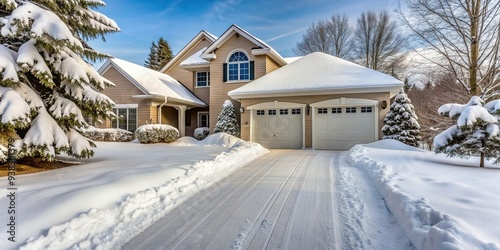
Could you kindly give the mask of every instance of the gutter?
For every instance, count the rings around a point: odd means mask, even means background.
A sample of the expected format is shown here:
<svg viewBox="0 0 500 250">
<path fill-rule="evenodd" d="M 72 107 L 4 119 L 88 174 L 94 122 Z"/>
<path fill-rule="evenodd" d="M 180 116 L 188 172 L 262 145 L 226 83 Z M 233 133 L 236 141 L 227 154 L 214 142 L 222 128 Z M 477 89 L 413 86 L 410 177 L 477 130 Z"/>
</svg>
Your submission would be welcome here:
<svg viewBox="0 0 500 250">
<path fill-rule="evenodd" d="M 167 101 L 167 96 L 164 97 L 164 102 L 160 105 L 157 106 L 157 113 L 158 119 L 157 117 L 158 124 L 162 124 L 161 121 L 161 111 L 162 107 L 166 105 L 168 100 Z"/>
</svg>

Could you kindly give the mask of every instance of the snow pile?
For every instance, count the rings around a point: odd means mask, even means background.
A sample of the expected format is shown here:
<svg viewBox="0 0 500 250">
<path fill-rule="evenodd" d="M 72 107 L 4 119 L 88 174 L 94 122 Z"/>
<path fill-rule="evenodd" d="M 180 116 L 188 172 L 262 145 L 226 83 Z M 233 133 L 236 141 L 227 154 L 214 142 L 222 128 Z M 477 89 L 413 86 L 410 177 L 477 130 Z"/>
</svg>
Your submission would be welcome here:
<svg viewBox="0 0 500 250">
<path fill-rule="evenodd" d="M 185 174 L 169 181 L 161 186 L 147 189 L 128 196 L 123 202 L 114 208 L 106 209 L 92 209 L 69 221 L 50 228 L 46 235 L 28 239 L 27 244 L 20 249 L 112 249 L 118 248 L 151 225 L 177 206 L 201 190 L 206 188 L 220 180 L 247 163 L 268 152 L 265 148 L 255 143 L 239 140 L 228 150 L 218 155 L 212 160 L 197 162 L 186 170 Z M 210 137 L 220 137 L 215 139 L 221 142 L 238 140 L 239 139 L 223 138 L 232 136 L 220 135 Z"/>
<path fill-rule="evenodd" d="M 229 147 L 233 147 L 242 142 L 243 142 L 243 140 L 225 133 L 220 132 L 222 133 L 218 133 L 210 135 L 206 138 L 200 141 L 197 140 L 191 137 L 183 137 L 174 142 L 175 145 L 184 146 L 200 146 L 211 147 L 216 146 Z"/>
<path fill-rule="evenodd" d="M 90 127 L 83 129 L 82 130 L 84 136 L 90 139 L 95 141 L 118 142 L 128 142 L 134 140 L 134 134 L 131 132 L 123 129 L 113 128 L 97 128 L 90 126 Z"/>
<path fill-rule="evenodd" d="M 383 197 L 387 206 L 402 227 L 416 249 L 500 249 L 498 244 L 484 242 L 465 221 L 437 210 L 429 202 L 426 198 L 415 199 L 403 191 L 398 180 L 402 180 L 392 166 L 372 159 L 368 156 L 368 149 L 358 144 L 349 151 L 348 160 L 350 164 L 362 170 L 367 174 Z M 373 146 L 375 148 L 385 147 L 385 141 Z M 394 142 L 390 142 L 389 148 L 396 146 Z M 413 154 L 423 154 L 413 149 Z M 394 151 L 389 154 L 394 156 Z M 436 189 L 435 193 L 440 193 Z"/>
<path fill-rule="evenodd" d="M 169 125 L 163 124 L 146 124 L 148 125 L 143 125 L 138 128 L 135 132 L 135 136 L 140 143 L 159 143 L 163 142 L 165 143 L 169 143 L 173 142 L 179 138 L 179 131 L 175 128 Z"/>
</svg>

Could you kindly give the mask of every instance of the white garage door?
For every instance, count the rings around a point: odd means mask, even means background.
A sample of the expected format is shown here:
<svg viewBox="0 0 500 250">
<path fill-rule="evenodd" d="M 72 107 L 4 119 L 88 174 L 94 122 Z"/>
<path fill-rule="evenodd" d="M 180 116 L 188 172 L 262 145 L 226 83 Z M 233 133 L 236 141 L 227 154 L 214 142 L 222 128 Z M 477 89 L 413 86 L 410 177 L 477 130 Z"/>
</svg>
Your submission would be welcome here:
<svg viewBox="0 0 500 250">
<path fill-rule="evenodd" d="M 253 129 L 252 133 L 255 142 L 259 143 L 267 148 L 298 149 L 303 148 L 303 131 L 302 127 L 303 111 L 301 108 L 282 108 L 278 109 L 261 109 L 253 110 Z"/>
<path fill-rule="evenodd" d="M 362 144 L 372 142 L 376 140 L 375 135 L 375 110 L 374 106 L 353 106 L 351 107 L 335 107 L 315 108 L 315 144 L 317 149 L 348 149 L 357 144 Z"/>
</svg>

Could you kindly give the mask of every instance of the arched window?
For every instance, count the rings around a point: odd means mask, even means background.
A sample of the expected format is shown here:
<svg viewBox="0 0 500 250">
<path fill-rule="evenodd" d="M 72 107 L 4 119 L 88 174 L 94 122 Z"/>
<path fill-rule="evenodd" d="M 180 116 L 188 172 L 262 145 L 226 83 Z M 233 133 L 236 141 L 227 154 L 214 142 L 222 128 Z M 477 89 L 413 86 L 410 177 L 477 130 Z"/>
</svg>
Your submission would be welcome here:
<svg viewBox="0 0 500 250">
<path fill-rule="evenodd" d="M 246 54 L 242 52 L 234 52 L 230 57 L 227 64 L 227 78 L 230 82 L 231 81 L 250 80 L 250 63 L 248 58 Z"/>
</svg>

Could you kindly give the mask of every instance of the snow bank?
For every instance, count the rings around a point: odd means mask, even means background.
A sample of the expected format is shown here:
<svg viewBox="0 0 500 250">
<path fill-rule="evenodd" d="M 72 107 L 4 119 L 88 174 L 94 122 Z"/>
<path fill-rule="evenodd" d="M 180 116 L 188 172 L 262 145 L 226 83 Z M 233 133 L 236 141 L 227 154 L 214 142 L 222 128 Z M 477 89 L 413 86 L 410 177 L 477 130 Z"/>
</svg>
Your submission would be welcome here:
<svg viewBox="0 0 500 250">
<path fill-rule="evenodd" d="M 495 243 L 486 243 L 480 240 L 463 220 L 454 217 L 443 213 L 435 209 L 425 198 L 419 199 L 414 199 L 407 194 L 401 191 L 401 189 L 396 183 L 397 174 L 394 173 L 392 166 L 374 160 L 366 156 L 368 151 L 364 146 L 358 145 L 349 150 L 348 160 L 350 164 L 363 170 L 373 182 L 375 186 L 384 198 L 387 206 L 399 223 L 404 229 L 406 234 L 417 249 L 424 249 L 428 250 L 437 249 L 500 249 L 499 245 Z M 376 143 L 368 146 L 382 147 L 386 142 Z M 395 147 L 394 142 L 388 142 L 387 148 Z"/>
<path fill-rule="evenodd" d="M 87 212 L 62 224 L 51 227 L 45 235 L 28 239 L 27 243 L 20 249 L 113 249 L 118 248 L 151 225 L 177 206 L 201 190 L 206 188 L 220 180 L 247 163 L 268 152 L 267 150 L 258 144 L 241 140 L 225 134 L 221 134 L 208 137 L 206 143 L 216 142 L 220 145 L 233 145 L 230 149 L 216 156 L 213 160 L 197 162 L 188 169 L 185 174 L 168 182 L 161 186 L 138 192 L 129 196 L 119 205 L 110 209 L 91 209 Z"/>
<path fill-rule="evenodd" d="M 177 140 L 174 144 L 182 146 L 216 146 L 229 147 L 233 147 L 244 141 L 236 137 L 230 135 L 226 133 L 220 132 L 222 133 L 218 133 L 210 135 L 206 138 L 200 141 L 196 140 L 195 138 L 189 137 L 183 137 Z"/>
</svg>

